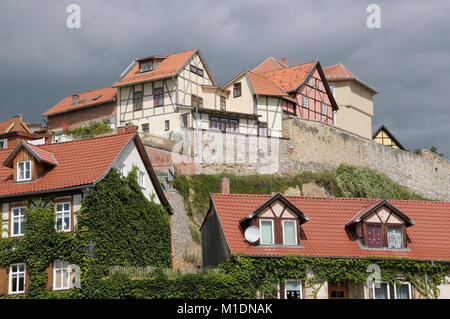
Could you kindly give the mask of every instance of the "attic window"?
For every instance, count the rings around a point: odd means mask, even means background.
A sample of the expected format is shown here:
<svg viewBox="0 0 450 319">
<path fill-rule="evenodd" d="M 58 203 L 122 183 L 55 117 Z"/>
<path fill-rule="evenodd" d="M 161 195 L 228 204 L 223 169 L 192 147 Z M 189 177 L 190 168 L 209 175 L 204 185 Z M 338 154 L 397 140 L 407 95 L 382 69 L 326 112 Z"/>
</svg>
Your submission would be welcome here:
<svg viewBox="0 0 450 319">
<path fill-rule="evenodd" d="M 139 64 L 139 72 L 141 73 L 146 72 L 153 71 L 153 69 L 154 63 L 152 59 L 151 61 L 147 61 L 141 62 Z"/>
<path fill-rule="evenodd" d="M 18 182 L 29 181 L 31 180 L 31 161 L 22 161 L 17 163 L 17 180 Z"/>
<path fill-rule="evenodd" d="M 7 149 L 7 139 L 0 139 L 0 150 Z"/>
<path fill-rule="evenodd" d="M 239 81 L 238 83 L 234 83 L 233 86 L 233 96 L 234 98 L 239 97 L 242 95 L 242 89 L 241 84 Z"/>
<path fill-rule="evenodd" d="M 200 76 L 203 77 L 204 73 L 204 71 L 202 69 L 195 66 L 191 64 L 190 66 L 190 70 L 191 72 Z"/>
</svg>

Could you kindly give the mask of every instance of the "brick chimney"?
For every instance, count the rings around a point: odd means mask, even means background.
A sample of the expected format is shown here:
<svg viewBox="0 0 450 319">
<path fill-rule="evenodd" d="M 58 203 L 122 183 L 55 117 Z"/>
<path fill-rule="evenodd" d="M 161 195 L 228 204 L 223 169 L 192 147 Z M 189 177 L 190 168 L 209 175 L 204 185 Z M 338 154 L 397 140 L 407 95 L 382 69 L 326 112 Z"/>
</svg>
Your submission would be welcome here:
<svg viewBox="0 0 450 319">
<path fill-rule="evenodd" d="M 117 132 L 115 133 L 119 134 L 128 133 L 132 133 L 137 131 L 138 127 L 134 125 L 130 125 L 128 126 L 118 126 L 117 128 Z"/>
<path fill-rule="evenodd" d="M 222 194 L 230 194 L 230 179 L 226 177 L 225 177 L 221 179 L 220 185 L 220 189 Z"/>
<path fill-rule="evenodd" d="M 284 58 L 281 58 L 281 62 L 287 66 L 289 66 L 289 63 L 287 58 L 286 57 L 282 57 Z"/>
</svg>

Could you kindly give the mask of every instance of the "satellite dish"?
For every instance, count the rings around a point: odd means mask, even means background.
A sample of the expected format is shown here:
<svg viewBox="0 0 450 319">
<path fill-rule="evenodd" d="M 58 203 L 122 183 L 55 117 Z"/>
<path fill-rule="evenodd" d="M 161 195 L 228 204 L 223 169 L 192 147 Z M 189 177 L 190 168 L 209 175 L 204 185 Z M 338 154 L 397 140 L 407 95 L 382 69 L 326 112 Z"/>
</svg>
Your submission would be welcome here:
<svg viewBox="0 0 450 319">
<path fill-rule="evenodd" d="M 258 227 L 255 226 L 251 226 L 247 228 L 245 232 L 245 236 L 246 240 L 252 244 L 256 243 L 260 238 L 260 231 Z"/>
</svg>

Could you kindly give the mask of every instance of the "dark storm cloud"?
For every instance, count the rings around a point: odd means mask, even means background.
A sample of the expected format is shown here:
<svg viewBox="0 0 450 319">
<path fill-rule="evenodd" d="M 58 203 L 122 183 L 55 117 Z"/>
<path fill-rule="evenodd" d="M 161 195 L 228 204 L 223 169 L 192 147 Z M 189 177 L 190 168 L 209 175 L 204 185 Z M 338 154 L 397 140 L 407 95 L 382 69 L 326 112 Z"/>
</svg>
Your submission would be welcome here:
<svg viewBox="0 0 450 319">
<path fill-rule="evenodd" d="M 290 64 L 297 64 L 317 59 L 325 66 L 341 62 L 348 67 L 364 82 L 379 92 L 375 97 L 374 129 L 381 123 L 386 124 L 405 146 L 411 149 L 435 146 L 450 156 L 450 113 L 449 108 L 450 34 L 447 20 L 450 4 L 442 1 L 233 1 L 3 1 L 0 5 L 0 66 L 1 120 L 21 112 L 27 121 L 39 122 L 43 112 L 67 95 L 112 84 L 133 58 L 155 54 L 163 54 L 195 48 L 201 49 L 218 83 L 223 84 L 243 70 L 253 68 L 268 56 L 289 58 Z M 82 17 L 81 29 L 67 29 L 66 24 L 66 7 L 71 3 L 80 4 Z M 369 3 L 378 3 L 381 8 L 381 29 L 366 28 L 366 8 Z"/>
</svg>

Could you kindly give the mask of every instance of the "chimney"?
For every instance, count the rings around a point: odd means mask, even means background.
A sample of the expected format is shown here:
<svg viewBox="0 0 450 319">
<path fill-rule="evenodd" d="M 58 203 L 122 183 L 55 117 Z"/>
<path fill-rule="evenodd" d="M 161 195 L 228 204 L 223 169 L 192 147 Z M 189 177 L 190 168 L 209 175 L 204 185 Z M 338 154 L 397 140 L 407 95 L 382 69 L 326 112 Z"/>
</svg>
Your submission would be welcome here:
<svg viewBox="0 0 450 319">
<path fill-rule="evenodd" d="M 221 179 L 221 185 L 220 183 L 221 193 L 224 194 L 230 194 L 230 179 L 226 177 L 225 177 Z"/>
<path fill-rule="evenodd" d="M 281 62 L 287 66 L 289 66 L 289 63 L 287 58 L 286 57 L 282 57 L 284 58 L 281 58 Z"/>
<path fill-rule="evenodd" d="M 73 103 L 78 101 L 79 99 L 79 95 L 75 94 L 73 96 L 72 94 Z"/>
<path fill-rule="evenodd" d="M 134 125 L 131 125 L 127 126 L 118 126 L 116 132 L 117 134 L 132 133 L 137 131 L 138 127 Z"/>
</svg>

